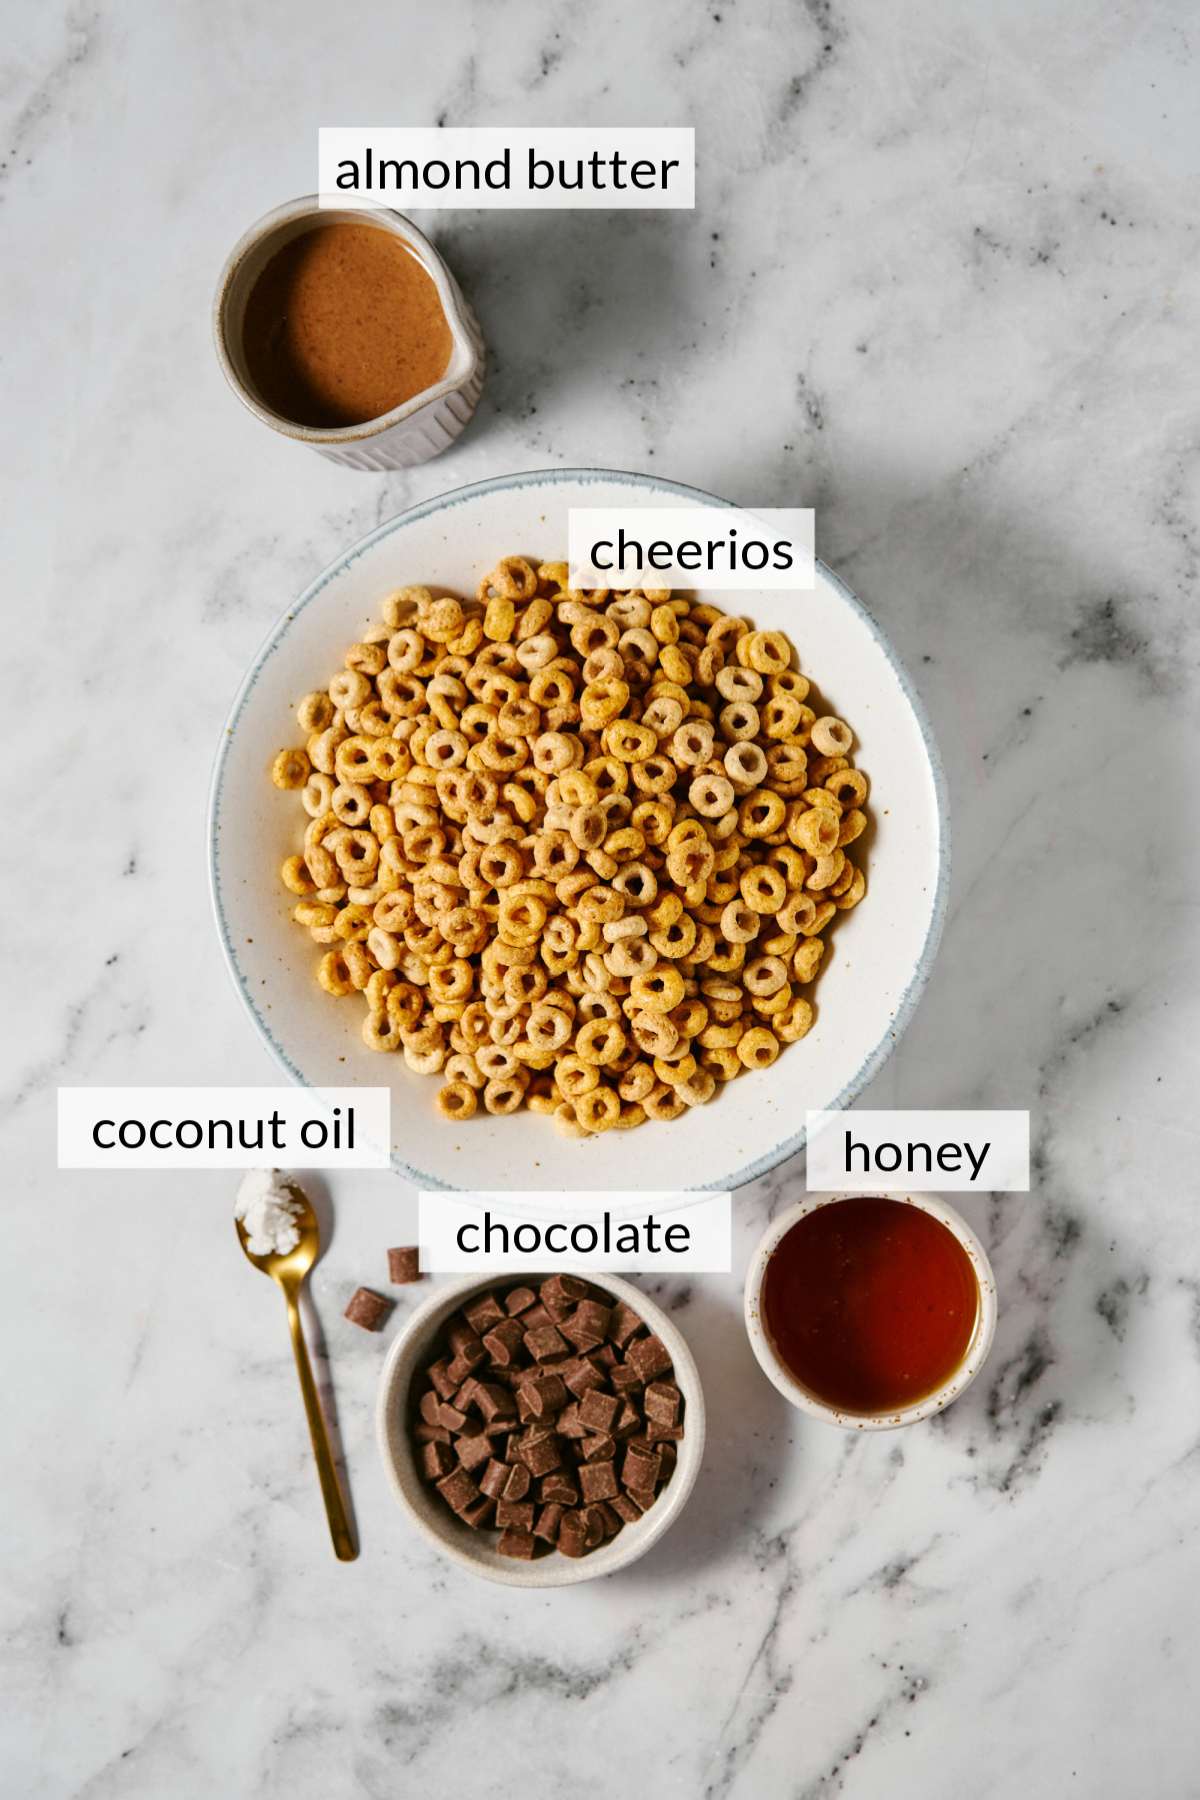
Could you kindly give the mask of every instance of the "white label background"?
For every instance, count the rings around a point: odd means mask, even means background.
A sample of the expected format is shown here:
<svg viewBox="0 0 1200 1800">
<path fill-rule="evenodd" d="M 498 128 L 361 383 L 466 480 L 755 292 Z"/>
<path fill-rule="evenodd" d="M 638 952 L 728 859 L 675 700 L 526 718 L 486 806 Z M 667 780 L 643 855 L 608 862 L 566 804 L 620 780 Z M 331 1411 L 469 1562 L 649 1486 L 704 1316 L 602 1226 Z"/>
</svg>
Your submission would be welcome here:
<svg viewBox="0 0 1200 1800">
<path fill-rule="evenodd" d="M 888 1193 L 931 1191 L 1029 1191 L 1029 1112 L 1013 1110 L 865 1110 L 807 1113 L 806 1189 L 811 1192 L 856 1188 L 860 1191 Z M 920 1153 L 911 1174 L 904 1159 L 895 1171 L 878 1171 L 873 1156 L 865 1173 L 862 1152 L 856 1152 L 847 1168 L 845 1149 L 847 1131 L 856 1145 L 898 1145 L 904 1154 L 909 1144 L 928 1145 L 935 1161 L 928 1171 Z M 957 1171 L 937 1167 L 937 1147 L 970 1141 L 977 1159 L 984 1144 L 991 1144 L 976 1180 L 964 1151 Z"/>
<path fill-rule="evenodd" d="M 419 1230 L 422 1266 L 432 1272 L 508 1272 L 587 1269 L 614 1272 L 728 1272 L 731 1267 L 731 1195 L 727 1193 L 587 1193 L 571 1195 L 505 1191 L 459 1194 L 423 1190 L 419 1197 Z M 572 1226 L 591 1223 L 601 1233 L 603 1214 L 609 1214 L 613 1236 L 623 1224 L 642 1224 L 650 1213 L 662 1234 L 668 1226 L 686 1224 L 690 1238 L 686 1251 L 622 1252 L 573 1249 L 566 1241 Z M 485 1212 L 509 1231 L 509 1252 L 462 1249 L 457 1240 L 461 1228 L 474 1227 L 467 1241 L 482 1244 Z M 520 1225 L 535 1228 L 543 1240 L 540 1248 L 513 1250 L 512 1234 Z M 567 1246 L 549 1252 L 544 1246 L 545 1231 L 553 1225 L 556 1242 Z"/>
</svg>

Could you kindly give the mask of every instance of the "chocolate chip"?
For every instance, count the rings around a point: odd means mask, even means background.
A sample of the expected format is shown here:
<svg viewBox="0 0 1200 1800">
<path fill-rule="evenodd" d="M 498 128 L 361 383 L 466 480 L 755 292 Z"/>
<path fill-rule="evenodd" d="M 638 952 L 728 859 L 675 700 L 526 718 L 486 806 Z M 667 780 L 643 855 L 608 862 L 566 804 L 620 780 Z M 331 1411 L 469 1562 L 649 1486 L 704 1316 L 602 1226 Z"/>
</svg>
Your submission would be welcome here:
<svg viewBox="0 0 1200 1800">
<path fill-rule="evenodd" d="M 393 1302 L 388 1298 L 366 1287 L 360 1287 L 355 1291 L 345 1309 L 344 1318 L 365 1330 L 375 1332 L 381 1330 L 392 1310 Z"/>
<path fill-rule="evenodd" d="M 403 1246 L 388 1249 L 387 1254 L 389 1280 L 395 1284 L 402 1285 L 414 1283 L 421 1278 L 419 1246 Z"/>
</svg>

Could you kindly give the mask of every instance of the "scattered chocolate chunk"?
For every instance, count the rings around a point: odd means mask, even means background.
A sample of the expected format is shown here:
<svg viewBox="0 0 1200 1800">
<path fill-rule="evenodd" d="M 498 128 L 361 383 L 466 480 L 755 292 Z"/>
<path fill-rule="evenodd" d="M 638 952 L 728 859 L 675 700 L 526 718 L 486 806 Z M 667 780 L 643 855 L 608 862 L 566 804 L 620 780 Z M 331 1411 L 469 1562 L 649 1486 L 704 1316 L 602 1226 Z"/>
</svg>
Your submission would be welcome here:
<svg viewBox="0 0 1200 1800">
<path fill-rule="evenodd" d="M 393 1302 L 388 1298 L 366 1287 L 359 1287 L 346 1306 L 344 1317 L 349 1321 L 368 1331 L 377 1332 L 382 1328 L 392 1310 Z"/>
<path fill-rule="evenodd" d="M 421 1278 L 420 1263 L 420 1252 L 418 1246 L 403 1246 L 388 1249 L 387 1254 L 389 1280 L 398 1285 L 405 1285 L 417 1282 Z"/>
<path fill-rule="evenodd" d="M 642 1518 L 676 1468 L 676 1443 L 684 1434 L 684 1404 L 666 1347 L 634 1310 L 574 1276 L 553 1275 L 534 1288 L 521 1284 L 476 1294 L 445 1323 L 431 1364 L 413 1381 L 410 1428 L 420 1471 L 468 1528 L 497 1530 L 497 1552 L 522 1561 L 557 1551 L 569 1557 L 582 1557 Z M 419 1278 L 416 1249 L 389 1250 L 389 1273 L 395 1281 Z M 351 1311 L 363 1296 L 379 1328 L 392 1303 L 363 1288 L 346 1314 L 367 1325 Z"/>
</svg>

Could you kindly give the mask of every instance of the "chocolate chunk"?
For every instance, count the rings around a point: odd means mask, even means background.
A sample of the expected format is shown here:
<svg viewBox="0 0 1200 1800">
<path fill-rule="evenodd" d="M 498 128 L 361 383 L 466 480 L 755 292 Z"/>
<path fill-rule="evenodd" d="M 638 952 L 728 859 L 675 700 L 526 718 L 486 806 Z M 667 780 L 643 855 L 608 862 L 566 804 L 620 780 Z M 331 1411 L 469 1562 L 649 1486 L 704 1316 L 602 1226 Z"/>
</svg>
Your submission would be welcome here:
<svg viewBox="0 0 1200 1800">
<path fill-rule="evenodd" d="M 608 1433 L 618 1413 L 621 1403 L 615 1395 L 607 1394 L 596 1387 L 585 1392 L 579 1403 L 579 1418 L 590 1431 Z"/>
<path fill-rule="evenodd" d="M 417 1422 L 413 1428 L 414 1439 L 419 1443 L 423 1444 L 434 1442 L 449 1444 L 451 1440 L 451 1433 L 440 1425 L 431 1425 L 422 1420 Z"/>
<path fill-rule="evenodd" d="M 654 1381 L 647 1385 L 642 1403 L 647 1420 L 666 1426 L 673 1426 L 678 1422 L 681 1403 L 681 1392 L 674 1383 Z"/>
<path fill-rule="evenodd" d="M 616 1453 L 616 1441 L 609 1433 L 601 1433 L 584 1439 L 580 1445 L 583 1462 L 591 1462 L 612 1460 Z"/>
<path fill-rule="evenodd" d="M 649 1454 L 631 1442 L 626 1448 L 621 1469 L 621 1479 L 626 1488 L 653 1490 L 657 1484 L 660 1468 L 659 1456 Z"/>
<path fill-rule="evenodd" d="M 587 1283 L 581 1279 L 568 1275 L 556 1274 L 546 1279 L 540 1284 L 539 1293 L 543 1303 L 548 1306 L 552 1304 L 567 1305 L 587 1298 L 591 1291 Z"/>
<path fill-rule="evenodd" d="M 558 1470 L 543 1476 L 539 1482 L 539 1497 L 546 1502 L 558 1502 L 568 1506 L 577 1505 L 579 1498 L 579 1489 L 574 1476 L 565 1470 Z"/>
<path fill-rule="evenodd" d="M 475 1381 L 474 1403 L 484 1419 L 488 1422 L 516 1418 L 517 1410 L 513 1395 L 508 1389 L 492 1383 Z"/>
<path fill-rule="evenodd" d="M 560 1465 L 561 1457 L 557 1435 L 552 1428 L 540 1424 L 531 1427 L 517 1443 L 518 1453 L 531 1474 L 538 1475 L 546 1474 Z"/>
<path fill-rule="evenodd" d="M 555 1374 L 523 1384 L 518 1391 L 517 1402 L 521 1417 L 527 1421 L 544 1420 L 550 1419 L 566 1406 L 569 1394 L 562 1379 Z"/>
<path fill-rule="evenodd" d="M 426 1479 L 436 1480 L 448 1473 L 454 1466 L 454 1457 L 449 1445 L 436 1441 L 421 1445 L 420 1460 L 422 1471 Z"/>
<path fill-rule="evenodd" d="M 529 1492 L 532 1479 L 529 1469 L 521 1461 L 509 1466 L 508 1476 L 503 1489 L 503 1497 L 509 1501 L 522 1501 Z"/>
<path fill-rule="evenodd" d="M 520 1316 L 522 1325 L 527 1330 L 549 1325 L 554 1322 L 548 1310 L 540 1301 L 536 1301 L 532 1307 L 522 1311 Z"/>
<path fill-rule="evenodd" d="M 470 1474 L 460 1466 L 436 1483 L 437 1489 L 455 1512 L 461 1512 L 480 1497 L 480 1490 Z"/>
<path fill-rule="evenodd" d="M 652 1334 L 644 1339 L 639 1339 L 631 1343 L 626 1354 L 626 1362 L 634 1367 L 644 1382 L 651 1382 L 657 1377 L 671 1372 L 672 1366 L 670 1357 L 660 1339 Z"/>
<path fill-rule="evenodd" d="M 632 1523 L 641 1517 L 642 1510 L 626 1491 L 615 1496 L 607 1503 L 623 1523 Z"/>
<path fill-rule="evenodd" d="M 459 1515 L 463 1522 L 476 1530 L 490 1521 L 494 1504 L 489 1497 L 481 1495 L 479 1499 L 462 1509 Z"/>
<path fill-rule="evenodd" d="M 431 1389 L 421 1396 L 419 1407 L 420 1417 L 429 1425 L 441 1425 L 440 1413 L 442 1402 L 435 1390 Z"/>
<path fill-rule="evenodd" d="M 642 1422 L 636 1408 L 627 1400 L 622 1400 L 616 1420 L 612 1428 L 613 1435 L 618 1438 L 626 1438 L 640 1430 Z"/>
<path fill-rule="evenodd" d="M 625 1490 L 629 1498 L 638 1508 L 641 1513 L 647 1512 L 656 1500 L 656 1490 L 630 1487 Z"/>
<path fill-rule="evenodd" d="M 448 1363 L 446 1359 L 442 1359 L 430 1366 L 427 1372 L 430 1381 L 441 1398 L 450 1399 L 456 1392 L 459 1384 L 448 1375 Z"/>
<path fill-rule="evenodd" d="M 480 1345 L 480 1354 L 476 1356 L 464 1354 L 456 1354 L 447 1365 L 446 1374 L 452 1385 L 452 1391 L 456 1391 L 471 1375 L 474 1369 L 486 1360 L 486 1354 Z"/>
<path fill-rule="evenodd" d="M 463 1315 L 456 1315 L 447 1326 L 446 1340 L 453 1355 L 472 1358 L 472 1368 L 486 1358 L 481 1339 L 479 1335 Z"/>
<path fill-rule="evenodd" d="M 520 1560 L 532 1560 L 536 1551 L 536 1541 L 532 1534 L 518 1530 L 508 1529 L 503 1532 L 496 1546 L 497 1552 L 501 1555 Z"/>
<path fill-rule="evenodd" d="M 483 1433 L 476 1435 L 462 1435 L 457 1438 L 455 1445 L 461 1465 L 471 1471 L 491 1461 L 491 1447 L 488 1439 Z"/>
<path fill-rule="evenodd" d="M 565 1508 L 560 1504 L 552 1502 L 542 1507 L 538 1514 L 533 1530 L 536 1537 L 552 1544 L 557 1540 L 560 1524 Z"/>
<path fill-rule="evenodd" d="M 647 1435 L 650 1443 L 655 1446 L 664 1441 L 678 1441 L 683 1438 L 684 1432 L 682 1425 L 664 1425 L 654 1420 L 649 1420 L 647 1428 Z"/>
<path fill-rule="evenodd" d="M 610 1461 L 587 1463 L 580 1466 L 579 1473 L 580 1488 L 584 1501 L 588 1503 L 609 1499 L 617 1495 L 619 1491 L 614 1462 Z"/>
<path fill-rule="evenodd" d="M 635 1311 L 621 1300 L 611 1311 L 607 1334 L 610 1339 L 620 1347 L 624 1347 L 642 1327 L 642 1321 Z"/>
<path fill-rule="evenodd" d="M 388 1298 L 366 1287 L 359 1287 L 352 1296 L 345 1309 L 344 1315 L 347 1320 L 368 1331 L 375 1332 L 381 1330 L 392 1310 L 393 1302 Z"/>
<path fill-rule="evenodd" d="M 598 1502 L 595 1509 L 601 1514 L 604 1526 L 604 1535 L 606 1539 L 616 1536 L 622 1528 L 624 1522 L 621 1516 L 616 1513 L 613 1506 L 610 1502 Z"/>
<path fill-rule="evenodd" d="M 499 1500 L 511 1472 L 507 1465 L 491 1458 L 479 1479 L 479 1485 L 482 1492 L 490 1498 Z"/>
<path fill-rule="evenodd" d="M 594 1298 L 590 1297 L 579 1301 L 572 1316 L 572 1321 L 587 1326 L 596 1333 L 602 1341 L 608 1336 L 612 1315 L 612 1309 Z"/>
<path fill-rule="evenodd" d="M 564 1317 L 559 1323 L 559 1328 L 563 1336 L 577 1349 L 581 1351 L 597 1350 L 604 1343 L 603 1334 L 598 1332 L 585 1319 L 581 1320 L 576 1311 Z"/>
<path fill-rule="evenodd" d="M 498 1367 L 508 1367 L 516 1362 L 522 1349 L 525 1333 L 521 1321 L 506 1317 L 502 1322 L 489 1329 L 483 1336 L 482 1341 L 493 1364 Z"/>
<path fill-rule="evenodd" d="M 403 1246 L 388 1249 L 387 1255 L 389 1278 L 394 1284 L 404 1285 L 416 1282 L 421 1278 L 419 1246 Z"/>
<path fill-rule="evenodd" d="M 591 1353 L 590 1358 L 597 1367 L 604 1370 L 608 1370 L 616 1366 L 619 1359 L 614 1346 L 609 1342 L 605 1342 L 597 1349 Z"/>
<path fill-rule="evenodd" d="M 532 1289 L 525 1287 L 518 1287 L 513 1289 L 506 1295 L 504 1304 L 508 1314 L 512 1316 L 524 1313 L 535 1304 L 536 1297 Z"/>
<path fill-rule="evenodd" d="M 488 1293 L 464 1305 L 463 1312 L 471 1328 L 478 1336 L 483 1337 L 486 1331 L 506 1318 L 506 1313 L 499 1304 L 494 1294 Z"/>
<path fill-rule="evenodd" d="M 441 1402 L 439 1404 L 437 1422 L 451 1432 L 460 1432 L 467 1423 L 466 1414 L 449 1402 Z"/>
<path fill-rule="evenodd" d="M 677 1465 L 677 1454 L 674 1442 L 667 1441 L 661 1444 L 658 1448 L 660 1460 L 660 1482 L 667 1481 Z"/>
<path fill-rule="evenodd" d="M 563 1378 L 568 1388 L 578 1399 L 591 1388 L 604 1387 L 606 1376 L 586 1356 L 581 1356 L 563 1371 Z"/>
<path fill-rule="evenodd" d="M 605 1534 L 605 1520 L 598 1506 L 588 1505 L 581 1509 L 585 1530 L 585 1547 L 590 1550 L 596 1547 L 603 1541 Z"/>
<path fill-rule="evenodd" d="M 560 1436 L 567 1439 L 582 1439 L 586 1434 L 586 1429 L 579 1416 L 579 1403 L 574 1402 L 563 1409 L 557 1416 L 556 1427 Z"/>
<path fill-rule="evenodd" d="M 642 1380 L 636 1369 L 627 1364 L 618 1362 L 609 1369 L 607 1379 L 612 1388 L 619 1393 L 628 1393 L 642 1388 Z"/>
<path fill-rule="evenodd" d="M 554 1324 L 547 1324 L 524 1332 L 523 1339 L 525 1347 L 532 1358 L 539 1363 L 561 1355 L 566 1349 L 566 1343 Z"/>
<path fill-rule="evenodd" d="M 559 1533 L 556 1545 L 561 1553 L 573 1558 L 582 1557 L 586 1552 L 586 1525 L 580 1510 L 570 1509 L 563 1513 L 559 1523 Z"/>
<path fill-rule="evenodd" d="M 532 1532 L 536 1506 L 531 1502 L 515 1502 L 507 1500 L 502 1497 L 496 1502 L 496 1523 L 502 1529 L 509 1527 L 526 1532 Z"/>
</svg>

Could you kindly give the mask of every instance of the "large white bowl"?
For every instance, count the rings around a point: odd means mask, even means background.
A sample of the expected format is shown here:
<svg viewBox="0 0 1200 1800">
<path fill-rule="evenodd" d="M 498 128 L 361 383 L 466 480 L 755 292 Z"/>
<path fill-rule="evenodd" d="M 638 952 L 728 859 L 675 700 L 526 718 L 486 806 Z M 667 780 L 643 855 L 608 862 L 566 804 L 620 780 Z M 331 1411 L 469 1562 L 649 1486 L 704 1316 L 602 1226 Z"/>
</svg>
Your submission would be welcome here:
<svg viewBox="0 0 1200 1800">
<path fill-rule="evenodd" d="M 314 1086 L 391 1085 L 395 1168 L 426 1186 L 474 1189 L 729 1189 L 762 1174 L 805 1143 L 805 1110 L 847 1106 L 895 1047 L 929 974 L 943 921 L 949 862 L 945 786 L 930 728 L 909 679 L 878 627 L 846 587 L 820 563 L 813 593 L 697 591 L 702 598 L 789 633 L 824 702 L 855 729 L 857 762 L 870 777 L 873 831 L 865 840 L 868 895 L 831 930 L 831 951 L 815 989 L 817 1020 L 808 1038 L 786 1049 L 771 1068 L 746 1077 L 677 1120 L 583 1140 L 563 1138 L 544 1115 L 482 1116 L 455 1125 L 435 1114 L 435 1081 L 409 1072 L 400 1057 L 369 1052 L 361 1040 L 361 1000 L 332 1001 L 314 982 L 315 949 L 289 918 L 292 903 L 278 881 L 278 865 L 298 848 L 301 816 L 297 798 L 274 790 L 267 773 L 276 751 L 299 738 L 294 706 L 338 668 L 345 650 L 377 616 L 380 597 L 401 584 L 425 583 L 468 595 L 501 555 L 515 551 L 548 559 L 565 557 L 569 506 L 723 504 L 701 491 L 649 477 L 600 471 L 561 470 L 500 477 L 430 499 L 376 529 L 338 558 L 281 618 L 258 653 L 233 703 L 216 762 L 210 805 L 210 878 L 215 915 L 226 959 L 241 999 L 279 1064 L 298 1082 Z"/>
<path fill-rule="evenodd" d="M 416 1375 L 428 1363 L 439 1328 L 472 1296 L 498 1287 L 500 1280 L 467 1276 L 439 1288 L 409 1320 L 391 1346 L 380 1379 L 376 1416 L 377 1442 L 394 1495 L 415 1526 L 448 1558 L 472 1573 L 508 1586 L 546 1588 L 572 1585 L 615 1572 L 642 1557 L 665 1533 L 686 1505 L 700 1469 L 706 1437 L 705 1408 L 698 1370 L 684 1337 L 663 1310 L 640 1289 L 616 1276 L 600 1273 L 593 1285 L 629 1305 L 661 1340 L 673 1360 L 673 1378 L 684 1398 L 684 1434 L 677 1444 L 677 1464 L 650 1511 L 580 1560 L 556 1554 L 526 1562 L 498 1555 L 495 1530 L 473 1530 L 454 1515 L 418 1472 L 410 1428 L 409 1390 Z M 532 1275 L 522 1271 L 520 1279 L 535 1285 L 553 1270 Z"/>
</svg>

